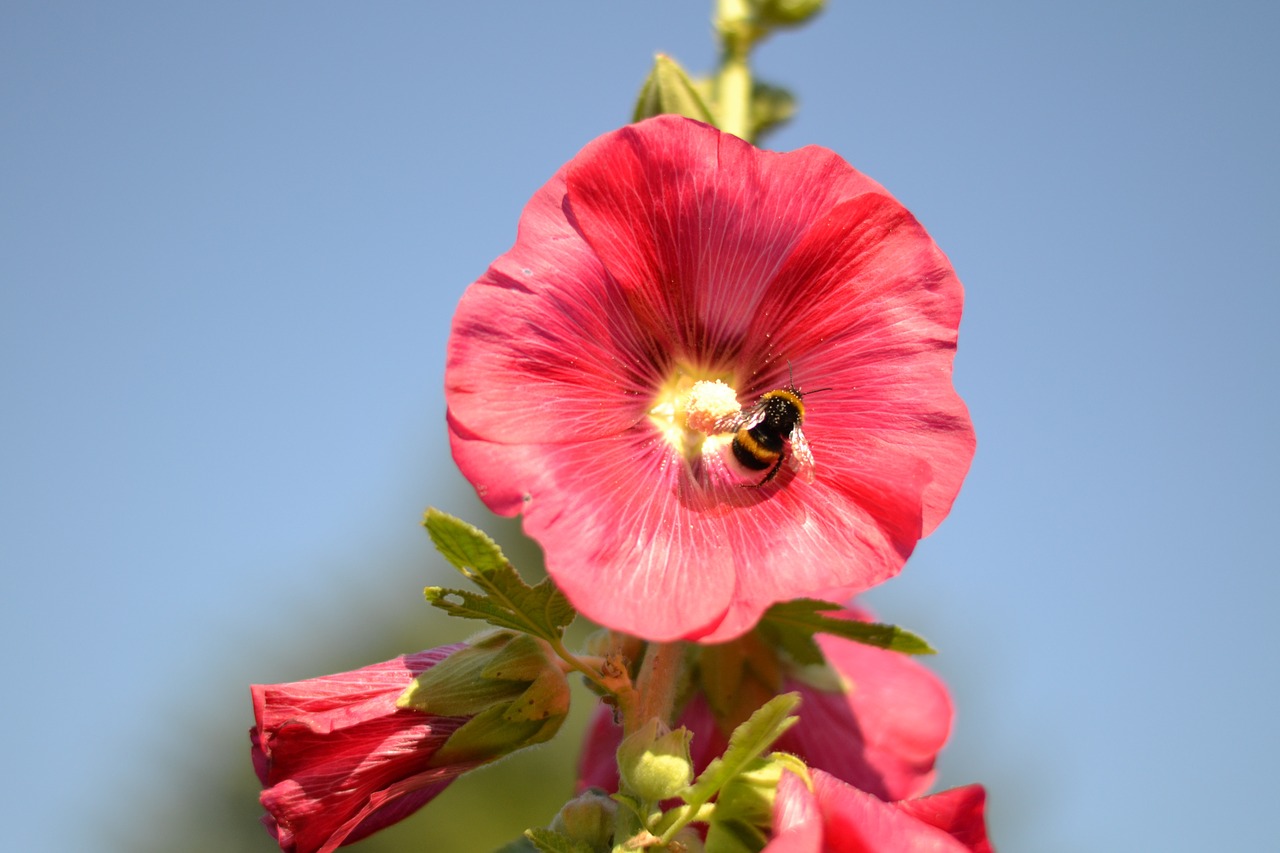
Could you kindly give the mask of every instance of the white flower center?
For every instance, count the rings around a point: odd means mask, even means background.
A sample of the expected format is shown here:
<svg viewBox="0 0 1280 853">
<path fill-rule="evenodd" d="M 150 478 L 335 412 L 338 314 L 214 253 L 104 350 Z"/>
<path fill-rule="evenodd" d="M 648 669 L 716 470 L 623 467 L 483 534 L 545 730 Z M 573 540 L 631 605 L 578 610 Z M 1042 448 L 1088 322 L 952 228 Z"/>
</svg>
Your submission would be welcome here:
<svg viewBox="0 0 1280 853">
<path fill-rule="evenodd" d="M 650 421 L 656 426 L 666 441 L 687 459 L 715 450 L 732 441 L 733 433 L 724 431 L 723 422 L 740 411 L 735 390 L 720 378 L 698 378 L 690 372 L 680 371 L 663 386 L 649 412 Z"/>
</svg>

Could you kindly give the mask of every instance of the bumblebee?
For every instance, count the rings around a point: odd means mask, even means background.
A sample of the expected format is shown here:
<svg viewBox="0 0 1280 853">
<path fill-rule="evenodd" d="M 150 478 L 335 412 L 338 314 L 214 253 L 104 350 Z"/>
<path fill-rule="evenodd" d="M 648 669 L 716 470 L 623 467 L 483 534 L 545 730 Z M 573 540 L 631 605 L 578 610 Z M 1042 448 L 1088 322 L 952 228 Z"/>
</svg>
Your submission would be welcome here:
<svg viewBox="0 0 1280 853">
<path fill-rule="evenodd" d="M 801 429 L 805 411 L 802 392 L 792 384 L 787 387 L 766 392 L 757 403 L 727 420 L 725 424 L 726 431 L 735 431 L 732 448 L 735 457 L 743 467 L 753 471 L 767 471 L 764 479 L 752 485 L 758 487 L 764 486 L 776 477 L 784 462 L 790 459 L 793 466 L 806 482 L 814 482 L 814 459 Z"/>
</svg>

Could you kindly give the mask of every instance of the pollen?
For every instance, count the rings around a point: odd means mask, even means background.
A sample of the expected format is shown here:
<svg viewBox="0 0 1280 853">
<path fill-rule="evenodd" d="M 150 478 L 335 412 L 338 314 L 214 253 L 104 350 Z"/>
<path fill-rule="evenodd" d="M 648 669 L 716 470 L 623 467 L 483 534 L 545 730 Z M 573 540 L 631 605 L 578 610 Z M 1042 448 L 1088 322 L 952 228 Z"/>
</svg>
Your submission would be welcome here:
<svg viewBox="0 0 1280 853">
<path fill-rule="evenodd" d="M 698 378 L 690 372 L 681 371 L 664 384 L 649 411 L 649 418 L 668 443 L 689 460 L 732 440 L 732 435 L 724 433 L 723 422 L 740 411 L 735 390 L 720 378 Z"/>
<path fill-rule="evenodd" d="M 723 431 L 720 426 L 725 420 L 740 411 L 735 392 L 732 388 L 721 380 L 707 381 L 703 380 L 694 383 L 686 398 L 686 418 L 687 426 L 705 435 L 714 435 Z"/>
</svg>

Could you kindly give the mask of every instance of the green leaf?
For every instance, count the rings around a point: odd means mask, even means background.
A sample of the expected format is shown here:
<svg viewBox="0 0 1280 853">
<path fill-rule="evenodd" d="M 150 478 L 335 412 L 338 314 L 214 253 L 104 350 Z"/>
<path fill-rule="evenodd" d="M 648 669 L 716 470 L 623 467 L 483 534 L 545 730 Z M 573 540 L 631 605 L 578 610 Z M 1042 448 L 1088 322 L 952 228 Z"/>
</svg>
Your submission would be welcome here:
<svg viewBox="0 0 1280 853">
<path fill-rule="evenodd" d="M 764 754 L 783 733 L 799 720 L 790 713 L 801 702 L 799 693 L 789 693 L 775 697 L 760 708 L 732 733 L 728 747 L 720 757 L 714 759 L 690 787 L 680 795 L 687 803 L 700 805 L 709 801 L 714 794 L 741 773 L 748 769 L 757 758 Z"/>
<path fill-rule="evenodd" d="M 440 553 L 470 578 L 472 570 L 481 574 L 499 570 L 507 562 L 500 549 L 492 539 L 475 527 L 455 517 L 434 508 L 428 508 L 424 518 L 424 525 Z"/>
<path fill-rule="evenodd" d="M 437 587 L 426 587 L 425 596 L 429 603 L 453 616 L 482 620 L 498 627 L 519 631 L 556 643 L 577 614 L 566 598 L 548 578 L 531 587 L 523 580 L 491 539 L 472 525 L 433 508 L 426 512 L 424 523 L 437 549 L 466 577 L 481 589 L 481 593 Z"/>
<path fill-rule="evenodd" d="M 799 663 L 809 665 L 823 663 L 823 658 L 812 637 L 815 633 L 824 633 L 884 649 L 910 654 L 934 654 L 934 650 L 920 637 L 897 626 L 867 622 L 825 615 L 828 611 L 840 611 L 840 605 L 813 599 L 798 599 L 774 605 L 768 610 L 761 621 L 759 629 L 767 639 L 783 648 Z"/>
<path fill-rule="evenodd" d="M 574 840 L 547 828 L 534 828 L 525 831 L 525 836 L 537 850 L 543 853 L 593 853 L 592 847 L 584 842 Z"/>
</svg>

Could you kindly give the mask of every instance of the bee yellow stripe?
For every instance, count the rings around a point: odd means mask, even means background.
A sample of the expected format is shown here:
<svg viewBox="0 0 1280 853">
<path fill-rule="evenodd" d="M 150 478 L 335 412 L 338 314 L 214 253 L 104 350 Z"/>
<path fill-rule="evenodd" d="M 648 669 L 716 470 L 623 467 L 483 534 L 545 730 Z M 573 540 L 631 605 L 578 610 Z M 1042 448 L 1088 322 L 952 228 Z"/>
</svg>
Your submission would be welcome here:
<svg viewBox="0 0 1280 853">
<path fill-rule="evenodd" d="M 776 389 L 763 395 L 762 399 L 767 399 L 771 397 L 781 397 L 785 399 L 795 406 L 798 411 L 799 416 L 798 420 L 803 418 L 804 412 L 804 405 L 800 396 L 791 390 L 785 389 Z"/>
<path fill-rule="evenodd" d="M 752 457 L 763 462 L 771 462 L 779 456 L 778 452 L 769 449 L 758 443 L 748 430 L 742 429 L 736 435 L 736 440 Z"/>
</svg>

